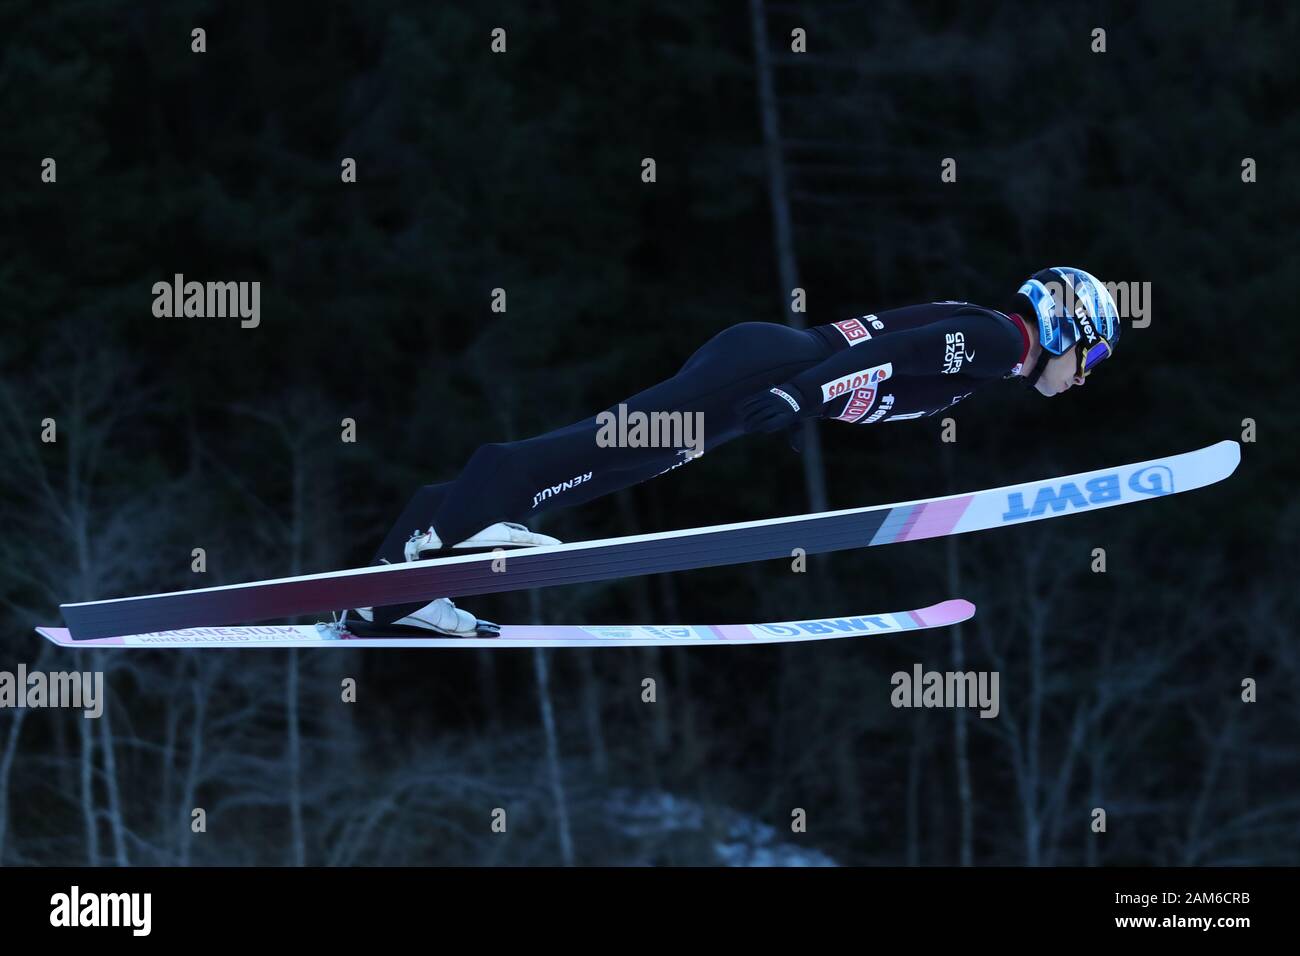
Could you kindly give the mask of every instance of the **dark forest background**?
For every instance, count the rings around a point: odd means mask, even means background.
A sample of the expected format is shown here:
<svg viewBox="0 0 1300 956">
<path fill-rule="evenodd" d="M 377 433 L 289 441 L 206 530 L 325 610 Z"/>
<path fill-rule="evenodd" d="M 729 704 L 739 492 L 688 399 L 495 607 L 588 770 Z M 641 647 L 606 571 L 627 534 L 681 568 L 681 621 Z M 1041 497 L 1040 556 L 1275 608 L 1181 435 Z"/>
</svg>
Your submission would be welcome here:
<svg viewBox="0 0 1300 956">
<path fill-rule="evenodd" d="M 563 864 L 567 863 L 1160 864 L 1294 863 L 1300 847 L 1300 653 L 1296 639 L 1295 281 L 1297 273 L 1295 3 L 771 3 L 230 3 L 0 3 L 0 322 L 0 668 L 103 668 L 111 696 L 102 720 L 56 711 L 0 710 L 0 864 Z M 797 576 L 776 562 L 466 601 L 479 615 L 515 623 L 754 622 L 900 609 L 962 595 L 980 608 L 964 628 L 815 645 L 697 650 L 65 653 L 46 645 L 29 628 L 58 622 L 58 603 L 362 565 L 414 487 L 450 476 L 480 443 L 533 434 L 586 416 L 667 375 L 707 337 L 740 320 L 824 323 L 896 305 L 953 297 L 999 307 L 1031 271 L 1063 262 L 1152 288 L 1152 318 L 1083 389 L 1049 402 L 1008 383 L 952 410 L 960 440 L 941 444 L 937 418 L 868 428 L 823 425 L 819 458 L 798 458 L 776 437 L 735 442 L 691 467 L 543 523 L 566 541 L 968 491 L 1188 450 L 1259 427 L 1236 477 L 1195 495 L 974 536 L 840 554 Z M 891 709 L 889 675 L 912 666 L 999 671 L 1002 715 Z M 263 322 L 153 318 L 151 284 L 180 272 L 193 279 L 261 281 Z M 808 315 L 790 315 L 789 286 L 808 290 Z M 360 703 L 338 703 L 345 677 L 359 679 Z M 342 158 L 358 160 L 359 183 L 339 183 Z M 40 183 L 42 158 L 58 159 L 58 184 Z M 508 835 L 488 830 L 494 807 L 508 810 Z M 808 30 L 808 54 L 789 52 L 793 28 Z M 208 833 L 190 833 L 191 808 L 207 810 Z M 208 53 L 189 52 L 193 27 L 207 29 Z M 1092 28 L 1107 29 L 1108 53 L 1090 53 Z M 659 703 L 640 702 L 644 677 L 659 681 Z M 789 833 L 794 807 L 808 811 L 808 833 Z M 958 182 L 939 182 L 944 157 L 958 159 Z M 508 54 L 489 51 L 494 27 L 508 31 Z M 642 158 L 657 159 L 658 183 L 640 182 Z M 1259 703 L 1240 702 L 1244 678 L 1259 681 Z M 1090 832 L 1092 807 L 1107 809 L 1107 833 Z M 494 287 L 508 290 L 508 313 L 488 309 Z M 356 419 L 359 441 L 339 441 L 341 419 Z M 195 546 L 210 562 L 199 581 L 189 568 Z M 1109 573 L 1089 571 L 1096 547 L 1107 549 Z M 40 442 L 44 418 L 58 422 L 58 443 Z"/>
</svg>

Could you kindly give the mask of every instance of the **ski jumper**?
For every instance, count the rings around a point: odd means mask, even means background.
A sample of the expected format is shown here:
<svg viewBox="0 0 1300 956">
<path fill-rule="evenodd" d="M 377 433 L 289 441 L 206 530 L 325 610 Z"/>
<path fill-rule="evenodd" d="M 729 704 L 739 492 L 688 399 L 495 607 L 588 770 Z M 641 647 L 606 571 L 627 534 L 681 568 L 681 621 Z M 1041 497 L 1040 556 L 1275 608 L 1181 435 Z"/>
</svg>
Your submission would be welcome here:
<svg viewBox="0 0 1300 956">
<path fill-rule="evenodd" d="M 745 322 L 723 330 L 698 349 L 674 376 L 626 399 L 624 413 L 702 413 L 704 452 L 746 433 L 740 402 L 775 387 L 785 394 L 771 401 L 798 403 L 798 418 L 824 418 L 858 424 L 914 419 L 934 414 L 968 397 L 980 385 L 1018 373 L 1030 343 L 1021 319 L 964 302 L 938 302 L 895 309 L 802 330 L 775 323 Z M 374 562 L 402 562 L 404 545 L 413 533 L 432 527 L 447 547 L 499 521 L 526 523 L 538 514 L 584 503 L 686 464 L 694 457 L 694 450 L 669 447 L 611 447 L 597 442 L 601 422 L 595 416 L 532 438 L 480 446 L 454 480 L 422 487 L 411 498 L 375 555 Z"/>
</svg>

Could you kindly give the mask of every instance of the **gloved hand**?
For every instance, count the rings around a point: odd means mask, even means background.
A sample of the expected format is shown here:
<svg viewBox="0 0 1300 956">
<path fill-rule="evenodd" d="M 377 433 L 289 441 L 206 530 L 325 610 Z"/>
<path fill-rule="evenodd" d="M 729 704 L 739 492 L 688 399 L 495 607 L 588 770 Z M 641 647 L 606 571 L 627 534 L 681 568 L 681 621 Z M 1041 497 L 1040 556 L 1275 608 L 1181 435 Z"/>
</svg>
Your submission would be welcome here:
<svg viewBox="0 0 1300 956">
<path fill-rule="evenodd" d="M 755 394 L 737 404 L 745 433 L 771 432 L 786 428 L 799 422 L 801 413 L 806 414 L 801 395 L 796 394 L 792 387 L 783 388 L 773 387 Z"/>
</svg>

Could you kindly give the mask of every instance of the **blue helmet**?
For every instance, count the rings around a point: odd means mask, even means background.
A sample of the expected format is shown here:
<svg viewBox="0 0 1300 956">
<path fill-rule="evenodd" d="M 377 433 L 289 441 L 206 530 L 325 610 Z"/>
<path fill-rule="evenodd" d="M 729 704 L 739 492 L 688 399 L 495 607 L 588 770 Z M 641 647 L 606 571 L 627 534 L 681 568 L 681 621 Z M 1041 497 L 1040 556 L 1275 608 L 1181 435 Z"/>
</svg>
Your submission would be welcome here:
<svg viewBox="0 0 1300 956">
<path fill-rule="evenodd" d="M 1038 272 L 1023 284 L 1018 292 L 1031 303 L 1037 321 L 1042 352 L 1035 368 L 1029 377 L 1029 384 L 1034 385 L 1050 357 L 1063 355 L 1073 348 L 1079 355 L 1079 372 L 1085 376 L 1111 354 L 1120 336 L 1121 326 L 1115 302 L 1110 292 L 1092 275 L 1082 270 L 1069 267 L 1054 267 Z"/>
</svg>

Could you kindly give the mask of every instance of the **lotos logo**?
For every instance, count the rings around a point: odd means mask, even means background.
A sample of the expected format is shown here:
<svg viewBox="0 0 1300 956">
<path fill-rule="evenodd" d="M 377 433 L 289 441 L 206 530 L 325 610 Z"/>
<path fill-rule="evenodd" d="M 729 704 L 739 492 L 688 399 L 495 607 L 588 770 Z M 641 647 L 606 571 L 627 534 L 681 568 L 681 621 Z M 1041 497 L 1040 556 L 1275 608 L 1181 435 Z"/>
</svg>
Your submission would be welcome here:
<svg viewBox="0 0 1300 956">
<path fill-rule="evenodd" d="M 1032 504 L 1026 504 L 1024 492 L 1008 493 L 1007 508 L 1002 517 L 1007 522 L 1039 517 L 1049 511 L 1060 512 L 1070 508 L 1083 509 L 1093 505 L 1103 505 L 1118 502 L 1121 498 L 1121 482 L 1118 473 L 1089 479 L 1081 488 L 1074 482 L 1066 482 L 1058 486 L 1051 484 L 1041 486 L 1034 492 Z"/>
<path fill-rule="evenodd" d="M 892 376 L 892 363 L 885 364 L 846 375 L 838 379 L 823 384 L 821 388 L 823 403 L 838 397 L 852 390 L 871 387 Z"/>
<path fill-rule="evenodd" d="M 1155 496 L 1160 496 L 1175 493 L 1172 469 L 1165 465 L 1153 465 L 1133 473 L 1129 479 L 1129 486 L 1134 492 Z"/>
</svg>

